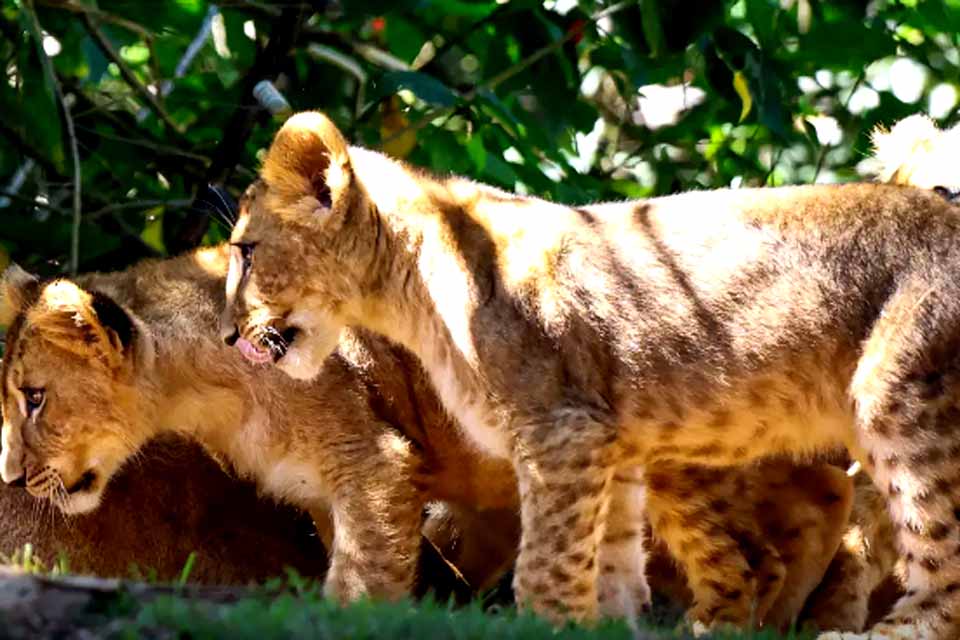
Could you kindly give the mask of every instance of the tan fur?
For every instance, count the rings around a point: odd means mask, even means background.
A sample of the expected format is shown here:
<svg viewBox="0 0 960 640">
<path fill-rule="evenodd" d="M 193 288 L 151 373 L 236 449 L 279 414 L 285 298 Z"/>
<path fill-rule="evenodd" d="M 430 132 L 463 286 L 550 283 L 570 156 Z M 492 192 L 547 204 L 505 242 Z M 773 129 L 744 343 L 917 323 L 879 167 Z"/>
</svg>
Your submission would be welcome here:
<svg viewBox="0 0 960 640">
<path fill-rule="evenodd" d="M 375 481 L 396 485 L 416 496 L 390 508 L 415 510 L 429 499 L 449 502 L 433 508 L 444 516 L 427 521 L 425 532 L 478 590 L 489 587 L 513 562 L 519 536 L 514 479 L 508 464 L 478 455 L 451 424 L 417 363 L 406 353 L 372 337 L 353 333 L 346 335 L 317 383 L 293 383 L 276 373 L 255 378 L 257 372 L 216 341 L 210 327 L 219 307 L 218 292 L 225 269 L 225 249 L 202 251 L 167 262 L 149 262 L 121 273 L 85 276 L 79 286 L 65 279 L 41 285 L 30 279 L 8 278 L 8 297 L 22 305 L 10 336 L 11 353 L 4 378 L 14 396 L 19 386 L 43 384 L 51 396 L 43 429 L 9 420 L 4 431 L 6 438 L 35 435 L 42 457 L 76 469 L 65 478 L 46 474 L 67 486 L 88 467 L 87 458 L 99 459 L 97 483 L 90 497 L 96 498 L 110 475 L 147 436 L 175 430 L 200 440 L 214 456 L 256 481 L 265 493 L 311 511 L 326 545 L 333 543 L 336 529 L 315 493 L 332 494 L 327 477 L 343 476 L 342 490 L 361 502 L 381 500 L 377 484 L 356 482 L 374 464 L 384 467 Z M 721 585 L 696 567 L 711 558 L 700 549 L 725 547 L 749 564 L 733 536 L 758 526 L 749 505 L 675 529 L 664 526 L 664 539 L 683 536 L 683 544 L 672 545 L 680 564 L 694 579 L 697 621 L 763 622 L 769 604 L 792 593 L 793 601 L 776 608 L 788 619 L 795 615 L 809 586 L 780 590 L 783 576 L 800 576 L 809 563 L 783 561 L 776 548 L 750 549 L 750 561 L 770 568 L 781 580 L 772 585 L 741 576 L 727 577 Z M 745 504 L 762 497 L 772 476 L 768 468 L 728 471 L 725 482 L 698 485 L 693 491 L 700 504 Z M 142 333 L 130 347 L 120 343 L 117 333 L 98 319 L 91 305 L 94 290 L 122 304 Z M 609 528 L 607 538 L 625 546 L 600 567 L 642 559 L 642 538 L 634 535 L 642 520 L 637 509 L 618 529 Z M 803 523 L 814 538 L 838 537 L 845 514 L 825 509 L 818 520 Z M 642 591 L 611 594 L 625 606 L 643 606 L 649 599 L 640 564 L 632 584 Z M 769 511 L 789 520 L 789 513 L 816 506 L 820 496 L 774 504 Z M 370 572 L 390 573 L 391 555 L 370 549 Z M 371 548 L 378 542 L 375 519 L 396 517 L 385 506 L 367 521 Z M 652 490 L 657 504 L 669 505 L 675 494 L 668 488 Z M 759 587 L 769 596 L 759 612 L 750 609 Z M 815 546 L 794 556 L 806 560 L 822 557 L 823 549 Z M 639 489 L 641 480 L 624 476 L 614 481 Z M 738 602 L 724 603 L 723 594 L 740 590 Z M 707 471 L 684 466 L 677 473 L 693 476 Z M 69 497 L 57 492 L 53 495 L 70 511 Z M 17 416 L 21 408 L 8 401 L 7 414 Z M 4 449 L 6 462 L 19 460 L 11 449 Z M 36 494 L 48 496 L 49 486 L 32 487 Z M 86 453 L 78 461 L 62 453 Z"/>
<path fill-rule="evenodd" d="M 818 627 L 826 629 L 861 630 L 868 619 L 871 595 L 883 585 L 897 583 L 892 573 L 897 557 L 895 531 L 888 517 L 885 502 L 876 489 L 863 475 L 858 474 L 855 505 L 850 528 L 822 583 L 809 601 L 807 615 Z M 931 189 L 951 202 L 957 199 L 960 172 L 956 170 L 956 157 L 960 133 L 960 127 L 942 131 L 926 115 L 918 114 L 899 121 L 889 130 L 879 127 L 872 133 L 877 178 L 888 183 Z"/>
<path fill-rule="evenodd" d="M 8 353 L 3 364 L 3 476 L 9 482 L 25 474 L 28 492 L 51 500 L 66 513 L 85 513 L 97 506 L 106 483 L 146 441 L 161 434 L 177 433 L 197 440 L 212 455 L 244 477 L 254 480 L 264 494 L 307 511 L 329 524 L 327 509 L 332 509 L 334 526 L 320 526 L 321 533 L 333 531 L 331 566 L 326 578 L 328 591 L 344 600 L 366 595 L 394 598 L 410 593 L 419 552 L 422 508 L 430 500 L 448 500 L 495 516 L 517 503 L 510 468 L 505 462 L 462 455 L 463 441 L 430 392 L 424 377 L 408 356 L 380 339 L 358 332 L 346 335 L 316 382 L 294 382 L 279 372 L 257 369 L 220 341 L 217 331 L 226 267 L 225 246 L 166 261 L 146 262 L 121 273 L 87 275 L 77 283 L 67 280 L 38 283 L 7 280 L 7 299 L 20 302 L 7 336 Z M 119 303 L 135 328 L 127 342 L 109 318 L 97 316 L 96 295 Z M 24 416 L 25 388 L 45 388 L 44 406 L 34 418 Z M 486 527 L 496 526 L 479 513 L 471 516 Z"/>
<path fill-rule="evenodd" d="M 260 405 L 292 404 L 302 412 L 299 431 L 287 426 L 291 419 L 273 425 L 276 410 L 257 407 L 229 410 L 250 401 L 253 392 L 218 383 L 248 370 L 227 350 L 227 362 L 217 362 L 223 348 L 203 336 L 216 305 L 213 283 L 225 270 L 222 250 L 207 250 L 166 263 L 147 263 L 121 274 L 85 276 L 82 288 L 65 279 L 34 288 L 33 280 L 7 280 L 11 299 L 21 300 L 20 327 L 10 333 L 12 352 L 8 371 L 22 380 L 53 372 L 58 383 L 47 392 L 70 397 L 59 398 L 51 422 L 58 425 L 84 415 L 114 428 L 121 452 L 109 461 L 118 465 L 124 461 L 123 443 L 133 448 L 145 435 L 175 429 L 200 440 L 215 456 L 256 480 L 267 493 L 313 512 L 325 543 L 330 546 L 335 531 L 322 501 L 314 500 L 287 477 L 302 472 L 312 455 L 339 467 L 330 474 L 354 473 L 358 456 L 336 457 L 330 438 L 346 439 L 345 428 L 365 433 L 353 421 L 381 424 L 370 440 L 392 435 L 382 420 L 410 438 L 396 440 L 414 471 L 400 470 L 391 482 L 411 483 L 425 491 L 415 505 L 430 499 L 451 501 L 448 518 L 428 523 L 425 531 L 479 590 L 490 586 L 513 561 L 518 535 L 514 481 L 506 464 L 476 456 L 450 424 L 416 362 L 410 356 L 370 337 L 364 343 L 351 336 L 344 337 L 339 354 L 325 367 L 326 384 L 291 385 L 281 381 Z M 757 528 L 753 514 L 742 508 L 727 522 L 722 515 L 687 524 L 680 533 L 694 549 L 673 545 L 679 561 L 689 575 L 697 603 L 696 620 L 745 621 L 763 621 L 771 597 L 758 614 L 752 609 L 758 582 L 736 576 L 720 584 L 697 570 L 701 547 L 725 544 L 739 554 L 728 528 L 740 532 Z M 126 354 L 115 333 L 96 318 L 90 303 L 93 289 L 120 301 L 138 322 L 151 358 L 138 364 L 135 352 Z M 769 475 L 768 469 L 728 473 L 729 483 L 698 486 L 695 496 L 705 504 L 751 500 Z M 45 430 L 57 450 L 112 442 L 112 438 L 81 428 L 67 433 Z M 771 563 L 778 576 L 797 574 L 802 564 L 786 567 L 773 548 L 753 553 L 752 561 Z M 813 528 L 821 536 L 838 534 L 843 514 L 825 512 Z M 309 415 L 285 394 L 313 393 L 320 417 Z M 722 606 L 722 594 L 740 590 L 739 609 Z M 619 597 L 647 603 L 646 583 L 637 582 L 641 594 L 623 593 Z M 776 505 L 775 514 L 803 508 L 808 502 L 794 501 Z M 113 390 L 132 407 L 124 414 L 107 395 Z M 642 519 L 639 511 L 623 523 L 625 533 L 632 533 Z M 371 446 L 360 451 L 390 467 L 392 463 Z M 669 504 L 674 494 L 653 490 L 657 504 Z M 779 594 L 781 582 L 761 585 L 772 598 Z M 813 563 L 823 554 L 821 549 L 797 555 Z M 619 553 L 629 561 L 641 552 L 629 546 Z M 800 606 L 795 604 L 777 609 L 792 617 Z M 247 431 L 235 436 L 228 429 L 243 422 Z M 291 462 L 286 450 L 298 450 L 301 463 Z M 806 587 L 785 590 L 802 600 Z M 642 538 L 628 536 L 624 544 L 642 545 Z M 107 473 L 101 470 L 97 490 L 106 484 Z M 389 559 L 383 559 L 373 570 L 383 572 Z M 695 476 L 698 470 L 684 467 L 680 472 Z M 84 374 L 69 374 L 73 362 Z M 100 448 L 87 455 L 103 459 Z M 109 415 L 87 413 L 90 406 Z M 48 485 L 33 491 L 46 496 Z M 325 432 L 329 440 L 316 436 L 317 429 Z M 264 391 L 270 381 L 257 384 Z"/>
<path fill-rule="evenodd" d="M 741 625 L 746 620 L 781 629 L 796 621 L 807 597 L 819 583 L 838 546 L 850 511 L 854 491 L 844 471 L 829 463 L 799 466 L 780 460 L 769 460 L 746 472 L 664 463 L 650 470 L 650 496 L 647 507 L 653 529 L 675 557 L 688 559 L 683 564 L 695 598 L 688 618 L 695 621 Z"/>
<path fill-rule="evenodd" d="M 611 602 L 598 603 L 598 557 L 605 555 L 605 529 L 619 526 L 623 490 L 612 478 L 665 460 L 709 464 L 737 464 L 762 455 L 806 453 L 843 446 L 862 459 L 888 501 L 908 565 L 908 596 L 874 630 L 874 637 L 954 638 L 960 631 L 960 531 L 954 511 L 960 499 L 953 479 L 960 466 L 960 379 L 955 375 L 960 339 L 960 215 L 937 195 L 909 188 L 862 184 L 692 193 L 646 201 L 573 208 L 513 195 L 457 178 L 431 178 L 369 151 L 351 148 L 343 159 L 339 134 L 323 115 L 308 112 L 289 119 L 264 163 L 265 186 L 248 200 L 231 240 L 253 246 L 252 268 L 229 279 L 230 313 L 223 326 L 261 344 L 264 333 L 294 326 L 302 332 L 276 364 L 301 378 L 317 372 L 330 337 L 343 326 L 364 326 L 407 346 L 422 360 L 446 405 L 479 449 L 510 460 L 517 474 L 522 516 L 522 538 L 514 585 L 519 602 L 553 618 L 592 619 Z M 304 172 L 304 158 L 325 158 L 309 166 L 310 190 L 281 175 Z M 631 590 L 635 568 L 625 567 L 620 586 Z M 337 182 L 323 184 L 316 176 L 332 172 Z"/>
</svg>

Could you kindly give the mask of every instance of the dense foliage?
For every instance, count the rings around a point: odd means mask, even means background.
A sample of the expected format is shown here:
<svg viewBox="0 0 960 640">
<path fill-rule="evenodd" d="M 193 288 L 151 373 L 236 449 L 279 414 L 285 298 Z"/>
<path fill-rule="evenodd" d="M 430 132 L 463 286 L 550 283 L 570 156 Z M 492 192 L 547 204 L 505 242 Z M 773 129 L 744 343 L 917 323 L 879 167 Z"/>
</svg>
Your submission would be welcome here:
<svg viewBox="0 0 960 640">
<path fill-rule="evenodd" d="M 953 112 L 960 65 L 960 0 L 515 0 L 492 2 L 469 0 L 224 0 L 216 4 L 198 0 L 0 0 L 0 51 L 6 79 L 0 85 L 0 268 L 10 257 L 45 274 L 120 267 L 146 255 L 164 255 L 223 238 L 225 229 L 202 194 L 207 183 L 223 183 L 236 195 L 250 179 L 278 121 L 252 95 L 259 80 L 274 81 L 294 109 L 324 108 L 354 140 L 438 171 L 459 172 L 510 189 L 568 202 L 662 194 L 689 188 L 857 179 L 871 127 L 921 110 L 948 121 Z"/>
</svg>

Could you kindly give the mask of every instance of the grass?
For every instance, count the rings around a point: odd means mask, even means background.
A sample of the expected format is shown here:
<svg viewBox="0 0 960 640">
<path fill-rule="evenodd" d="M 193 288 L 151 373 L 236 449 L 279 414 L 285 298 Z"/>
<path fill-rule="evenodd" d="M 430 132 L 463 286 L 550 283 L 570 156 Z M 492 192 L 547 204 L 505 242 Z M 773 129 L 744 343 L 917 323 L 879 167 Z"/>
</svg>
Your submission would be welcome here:
<svg viewBox="0 0 960 640">
<path fill-rule="evenodd" d="M 174 595 L 162 595 L 146 602 L 139 601 L 131 594 L 121 590 L 109 599 L 97 598 L 96 605 L 71 618 L 68 623 L 72 630 L 86 629 L 96 637 L 125 639 L 146 638 L 187 638 L 201 640 L 228 637 L 243 640 L 266 640 L 296 638 L 331 640 L 410 640 L 422 638 L 460 640 L 531 640 L 540 638 L 558 640 L 684 640 L 693 637 L 678 622 L 677 615 L 655 610 L 655 616 L 635 636 L 623 622 L 605 621 L 592 628 L 571 625 L 556 631 L 542 619 L 479 600 L 466 607 L 455 608 L 428 598 L 420 602 L 378 603 L 363 601 L 342 607 L 322 597 L 320 584 L 289 569 L 286 578 L 276 578 L 237 601 L 227 604 L 195 600 L 178 593 L 188 580 L 195 561 L 195 554 L 190 554 L 176 582 Z M 67 558 L 59 558 L 53 567 L 47 568 L 28 545 L 8 557 L 0 557 L 0 563 L 12 564 L 29 573 L 53 576 L 67 573 Z M 812 640 L 813 634 L 793 633 L 782 635 L 770 631 L 714 633 L 711 637 L 720 640 Z"/>
<path fill-rule="evenodd" d="M 66 575 L 70 573 L 68 557 L 61 552 L 50 566 L 34 553 L 33 545 L 26 543 L 23 547 L 16 549 L 11 555 L 0 554 L 0 565 L 11 566 L 31 575 L 47 575 L 51 576 Z"/>
<path fill-rule="evenodd" d="M 484 612 L 479 604 L 457 609 L 429 601 L 416 604 L 358 602 L 342 608 L 312 591 L 308 593 L 285 593 L 269 598 L 253 598 L 226 605 L 201 604 L 174 597 L 159 599 L 141 608 L 120 635 L 129 639 L 167 634 L 199 640 L 227 637 L 243 640 L 269 640 L 285 638 L 320 638 L 327 640 L 402 640 L 423 638 L 461 640 L 487 639 L 508 640 L 531 640 L 537 638 L 560 640 L 629 640 L 636 637 L 651 640 L 691 638 L 688 632 L 678 629 L 642 629 L 635 637 L 624 623 L 607 621 L 591 629 L 572 625 L 557 631 L 541 619 L 509 609 L 498 613 Z M 764 640 L 813 638 L 809 635 L 791 634 L 786 636 L 765 631 L 756 633 L 714 634 L 713 638 Z"/>
</svg>

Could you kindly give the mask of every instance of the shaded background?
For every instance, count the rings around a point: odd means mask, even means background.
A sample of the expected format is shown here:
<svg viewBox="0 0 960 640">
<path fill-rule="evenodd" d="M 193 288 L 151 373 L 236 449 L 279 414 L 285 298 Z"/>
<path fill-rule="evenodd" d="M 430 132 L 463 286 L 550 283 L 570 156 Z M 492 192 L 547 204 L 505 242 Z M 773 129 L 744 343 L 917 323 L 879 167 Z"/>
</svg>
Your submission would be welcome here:
<svg viewBox="0 0 960 640">
<path fill-rule="evenodd" d="M 437 171 L 463 173 L 504 188 L 569 203 L 663 194 L 690 188 L 855 180 L 868 173 L 869 129 L 921 110 L 949 125 L 954 112 L 960 68 L 960 0 L 627 0 L 618 3 L 583 0 L 333 0 L 312 2 L 241 0 L 0 0 L 0 51 L 5 81 L 0 82 L 0 269 L 11 259 L 45 275 L 122 267 L 144 256 L 167 255 L 227 237 L 226 227 L 197 196 L 204 184 L 223 183 L 236 195 L 249 183 L 279 122 L 252 95 L 260 80 L 274 81 L 294 109 L 325 109 L 352 140 Z"/>
</svg>

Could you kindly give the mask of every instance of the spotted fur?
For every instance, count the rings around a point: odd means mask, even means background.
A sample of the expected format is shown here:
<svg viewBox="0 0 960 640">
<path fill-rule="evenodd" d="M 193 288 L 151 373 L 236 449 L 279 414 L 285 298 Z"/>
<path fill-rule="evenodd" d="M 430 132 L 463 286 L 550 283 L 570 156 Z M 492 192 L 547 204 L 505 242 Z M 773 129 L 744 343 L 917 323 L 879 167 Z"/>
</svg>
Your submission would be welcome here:
<svg viewBox="0 0 960 640">
<path fill-rule="evenodd" d="M 960 339 L 960 216 L 936 194 L 905 187 L 868 184 L 702 192 L 644 201 L 573 208 L 510 194 L 458 178 L 435 178 L 368 151 L 350 147 L 322 114 L 304 113 L 291 118 L 278 134 L 264 163 L 262 192 L 243 211 L 231 240 L 254 248 L 251 264 L 230 281 L 224 327 L 257 341 L 267 328 L 297 327 L 302 333 L 277 365 L 300 378 L 313 374 L 342 326 L 362 326 L 401 342 L 422 360 L 444 402 L 479 449 L 508 459 L 516 472 L 521 503 L 522 537 L 514 584 L 519 603 L 553 619 L 593 619 L 611 604 L 598 602 L 599 569 L 607 524 L 618 522 L 615 477 L 667 460 L 706 464 L 739 464 L 763 455 L 806 453 L 845 447 L 865 465 L 887 500 L 907 563 L 907 595 L 873 635 L 951 638 L 960 633 L 960 566 L 956 482 L 960 459 L 956 367 Z"/>
</svg>

